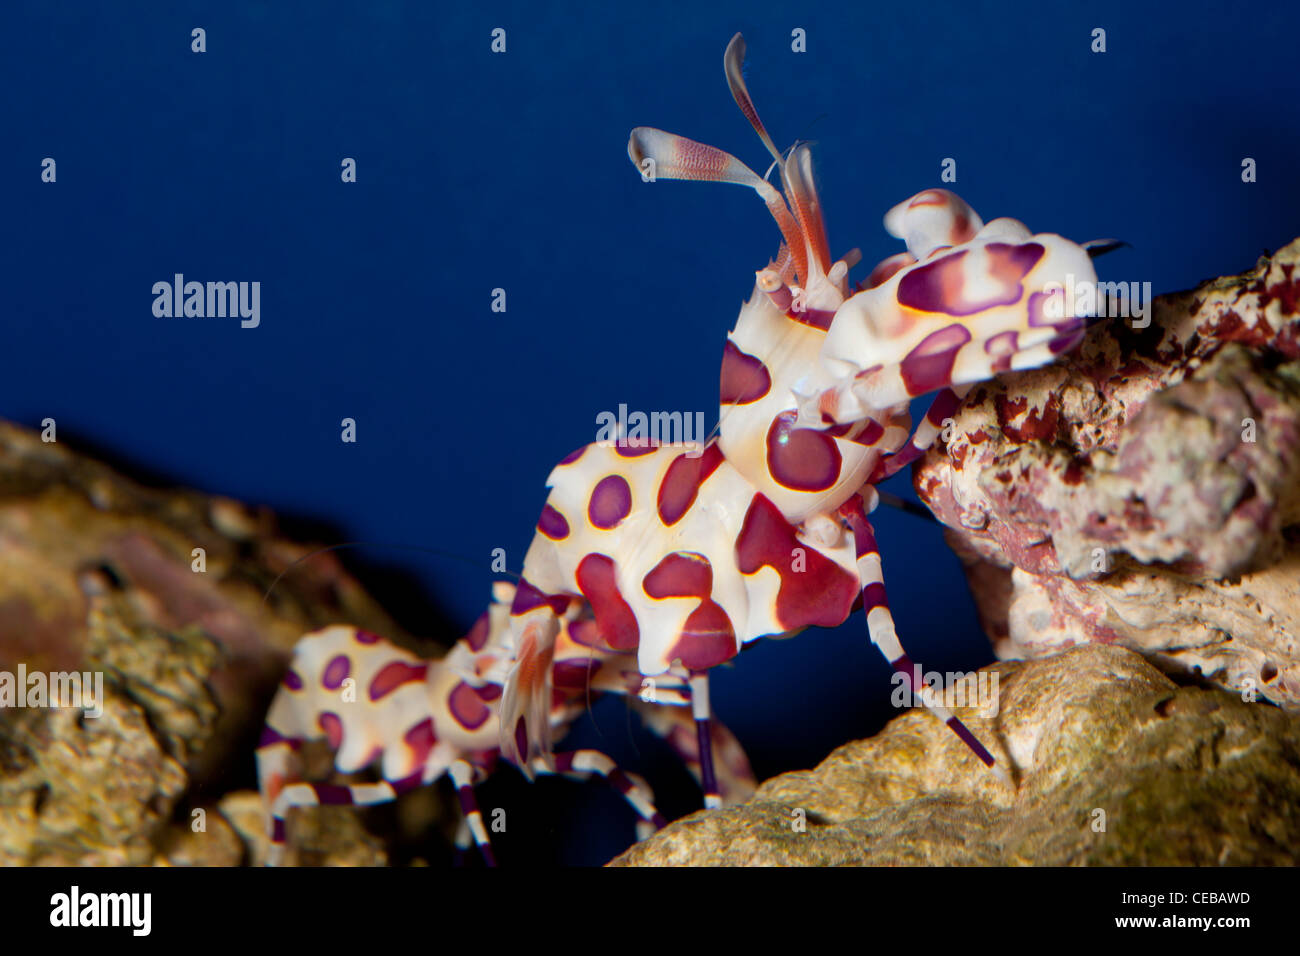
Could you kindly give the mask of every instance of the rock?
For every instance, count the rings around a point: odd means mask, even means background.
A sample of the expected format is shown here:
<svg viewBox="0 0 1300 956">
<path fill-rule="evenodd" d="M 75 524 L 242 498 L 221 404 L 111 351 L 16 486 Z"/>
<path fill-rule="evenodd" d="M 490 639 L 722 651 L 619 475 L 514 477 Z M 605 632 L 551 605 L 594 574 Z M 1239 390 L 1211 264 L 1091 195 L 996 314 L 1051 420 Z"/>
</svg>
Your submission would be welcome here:
<svg viewBox="0 0 1300 956">
<path fill-rule="evenodd" d="M 355 807 L 325 806 L 296 812 L 290 816 L 290 840 L 285 865 L 314 866 L 385 866 L 389 861 L 380 841 L 365 830 L 361 817 Z M 269 851 L 269 840 L 266 834 L 260 794 L 255 791 L 240 791 L 226 796 L 220 803 L 218 818 L 234 829 L 248 851 L 247 862 L 259 866 L 265 865 Z"/>
<path fill-rule="evenodd" d="M 197 793 L 229 789 L 229 778 L 253 780 L 253 748 L 267 704 L 296 639 L 308 630 L 344 620 L 411 646 L 416 643 L 344 572 L 334 557 L 277 535 L 271 515 L 198 493 L 147 489 L 58 443 L 45 444 L 31 432 L 0 422 L 0 673 L 74 671 L 103 675 L 103 715 L 95 719 L 76 709 L 0 707 L 0 864 L 125 865 L 236 861 L 246 855 L 237 834 Z M 314 858 L 332 861 L 376 859 L 358 834 L 334 820 L 360 849 L 343 852 L 327 842 Z M 208 830 L 194 834 L 189 824 L 189 799 L 207 810 Z M 195 548 L 203 548 L 204 568 L 196 571 Z"/>
<path fill-rule="evenodd" d="M 1115 643 L 1137 650 L 1173 674 L 1198 674 L 1224 688 L 1253 691 L 1289 709 L 1300 709 L 1300 308 L 1299 239 L 1243 275 L 1206 282 L 1195 290 L 1156 298 L 1149 328 L 1116 318 L 1094 327 L 1078 350 L 1049 367 L 1002 376 L 973 390 L 955 416 L 948 434 L 918 465 L 913 478 L 919 495 L 948 528 L 948 539 L 965 563 L 982 619 L 999 658 L 1038 657 L 1083 642 Z"/>
<path fill-rule="evenodd" d="M 159 850 L 152 863 L 158 866 L 237 866 L 245 861 L 247 854 L 244 834 L 238 832 L 216 807 L 206 806 L 192 809 L 190 823 L 170 825 L 157 841 Z M 260 797 L 254 792 L 253 797 L 260 803 Z"/>
<path fill-rule="evenodd" d="M 1300 719 L 1262 701 L 1250 703 L 1220 690 L 1177 686 L 1130 650 L 1086 643 L 1041 661 L 997 663 L 984 671 L 997 677 L 997 714 L 983 718 L 971 709 L 955 708 L 976 735 L 1010 766 L 1016 782 L 1014 791 L 987 772 L 951 732 L 930 714 L 914 710 L 896 718 L 876 737 L 841 746 L 814 770 L 784 774 L 764 782 L 750 801 L 727 809 L 699 812 L 672 824 L 614 860 L 611 865 L 1293 865 L 1300 861 Z M 795 830 L 799 810 L 807 820 L 804 832 Z"/>
<path fill-rule="evenodd" d="M 217 657 L 215 645 L 195 629 L 169 634 L 146 627 L 126 628 L 108 601 L 88 613 L 85 653 L 77 667 L 85 672 L 102 674 L 102 714 L 96 717 L 82 709 L 6 708 L 0 712 L 0 861 L 5 865 L 143 865 L 153 858 L 152 835 L 164 826 L 189 781 L 183 764 L 209 737 L 216 723 L 217 706 L 205 682 Z"/>
</svg>

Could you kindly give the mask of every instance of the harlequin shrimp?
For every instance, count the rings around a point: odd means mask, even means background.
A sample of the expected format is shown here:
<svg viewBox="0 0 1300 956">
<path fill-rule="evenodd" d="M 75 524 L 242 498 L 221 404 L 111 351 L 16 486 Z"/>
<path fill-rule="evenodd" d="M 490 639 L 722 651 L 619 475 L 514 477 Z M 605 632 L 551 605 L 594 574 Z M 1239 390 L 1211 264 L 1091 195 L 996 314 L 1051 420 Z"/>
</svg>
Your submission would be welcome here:
<svg viewBox="0 0 1300 956">
<path fill-rule="evenodd" d="M 448 777 L 454 782 L 463 816 L 456 842 L 463 849 L 472 837 L 488 866 L 495 860 L 473 787 L 492 772 L 500 755 L 498 714 L 502 687 L 513 662 L 506 640 L 513 586 L 499 582 L 494 586 L 494 603 L 442 660 L 424 660 L 368 632 L 336 625 L 302 637 L 268 714 L 257 754 L 259 783 L 266 811 L 273 864 L 284 862 L 289 809 L 325 804 L 372 805 L 390 801 L 405 791 Z M 670 671 L 656 681 L 652 702 L 638 697 L 643 679 L 633 659 L 598 645 L 594 621 L 578 601 L 565 609 L 547 680 L 554 689 L 549 718 L 558 737 L 584 712 L 589 694 L 626 693 L 648 728 L 664 738 L 700 781 L 704 778 L 683 670 Z M 597 774 L 617 789 L 637 814 L 639 838 L 663 825 L 648 784 L 637 775 L 619 769 L 607 755 L 593 749 L 556 754 L 552 764 L 536 761 L 530 769 L 582 779 Z M 348 774 L 379 764 L 382 779 L 372 783 L 333 784 L 302 781 L 299 750 L 306 741 L 327 739 L 337 772 Z M 743 800 L 756 786 L 744 751 L 726 728 L 716 724 L 708 751 L 721 754 L 720 773 L 729 800 Z"/>
<path fill-rule="evenodd" d="M 884 227 L 908 249 L 882 262 L 853 290 L 847 274 L 861 259 L 857 249 L 832 262 L 808 146 L 799 144 L 781 154 L 761 122 L 741 74 L 745 45 L 738 33 L 725 51 L 724 66 L 731 94 L 773 159 L 781 190 L 724 151 L 654 128 L 632 130 L 628 155 L 647 180 L 676 179 L 739 184 L 758 192 L 783 237 L 775 260 L 756 273 L 756 284 L 725 343 L 721 363 L 719 424 L 701 454 L 640 440 L 588 445 L 563 459 L 548 478 L 549 492 L 511 610 L 510 629 L 517 652 L 502 704 L 503 752 L 526 767 L 547 763 L 551 751 L 548 676 L 565 606 L 577 596 L 590 603 L 602 647 L 635 655 L 644 676 L 686 671 L 702 754 L 707 807 L 719 804 L 718 788 L 709 763 L 709 671 L 758 638 L 842 623 L 861 601 L 870 638 L 920 699 L 948 725 L 985 766 L 1009 780 L 988 749 L 924 687 L 914 686 L 913 664 L 901 644 L 886 598 L 880 554 L 869 515 L 880 499 L 873 486 L 923 454 L 970 385 L 1004 371 L 1045 363 L 1080 340 L 1085 321 L 1057 291 L 1070 275 L 1075 282 L 1096 280 L 1090 257 L 1114 243 L 1076 244 L 1055 234 L 1034 234 L 1014 219 L 983 222 L 967 204 L 947 190 L 929 189 L 890 209 Z M 908 400 L 937 392 L 924 421 L 912 432 Z"/>
</svg>

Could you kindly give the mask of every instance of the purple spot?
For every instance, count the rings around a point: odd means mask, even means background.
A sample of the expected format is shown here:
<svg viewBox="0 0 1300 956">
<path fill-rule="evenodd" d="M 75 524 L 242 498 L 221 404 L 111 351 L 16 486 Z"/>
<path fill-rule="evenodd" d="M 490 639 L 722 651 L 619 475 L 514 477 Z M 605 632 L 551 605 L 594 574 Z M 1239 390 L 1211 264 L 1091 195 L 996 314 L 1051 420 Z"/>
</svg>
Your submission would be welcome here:
<svg viewBox="0 0 1300 956">
<path fill-rule="evenodd" d="M 593 553 L 585 556 L 578 565 L 576 579 L 580 591 L 590 604 L 600 632 L 607 645 L 616 650 L 633 650 L 639 645 L 639 625 L 635 615 L 619 591 L 613 559 L 603 554 Z"/>
<path fill-rule="evenodd" d="M 293 742 L 290 738 L 286 738 L 272 727 L 268 725 L 263 728 L 258 744 L 259 749 L 264 747 L 283 742 L 292 746 Z"/>
<path fill-rule="evenodd" d="M 964 326 L 953 324 L 933 332 L 920 342 L 900 363 L 900 375 L 909 395 L 917 396 L 952 384 L 952 371 L 956 357 L 961 348 L 971 340 L 971 334 Z"/>
<path fill-rule="evenodd" d="M 412 752 L 412 766 L 419 768 L 424 765 L 437 740 L 433 725 L 432 719 L 426 718 L 405 733 L 402 738 Z"/>
<path fill-rule="evenodd" d="M 609 475 L 598 483 L 592 494 L 588 509 L 589 520 L 595 527 L 607 530 L 616 527 L 631 511 L 631 491 L 626 479 L 619 475 Z"/>
<path fill-rule="evenodd" d="M 1013 305 L 1020 300 L 1023 293 L 1021 281 L 1046 253 L 1043 246 L 1033 242 L 1015 246 L 1005 243 L 990 243 L 983 247 L 988 259 L 988 269 L 980 275 L 980 289 L 967 289 L 962 265 L 971 250 L 965 249 L 941 257 L 911 270 L 900 279 L 897 290 L 897 301 L 903 306 L 924 312 L 966 316 L 997 306 Z"/>
<path fill-rule="evenodd" d="M 371 645 L 379 643 L 381 639 L 378 635 L 362 630 L 356 630 L 354 633 L 354 638 L 357 643 L 365 645 Z"/>
<path fill-rule="evenodd" d="M 913 264 L 917 261 L 910 253 L 903 252 L 890 257 L 879 263 L 865 281 L 860 285 L 860 289 L 871 289 L 883 284 L 904 268 Z"/>
<path fill-rule="evenodd" d="M 880 441 L 884 434 L 885 429 L 876 419 L 869 419 L 861 432 L 848 440 L 865 447 L 873 447 Z"/>
<path fill-rule="evenodd" d="M 483 612 L 477 619 L 464 639 L 473 651 L 480 651 L 487 643 L 490 633 L 490 618 L 488 612 Z"/>
<path fill-rule="evenodd" d="M 599 628 L 594 618 L 582 618 L 572 622 L 568 627 L 569 636 L 575 643 L 594 649 L 607 649 L 600 636 Z"/>
<path fill-rule="evenodd" d="M 343 724 L 338 715 L 330 712 L 322 712 L 318 717 L 318 726 L 325 733 L 331 747 L 336 750 L 341 746 L 343 738 Z"/>
<path fill-rule="evenodd" d="M 556 662 L 553 667 L 552 677 L 553 685 L 557 690 L 567 690 L 580 691 L 586 688 L 590 679 L 598 672 L 601 666 L 601 662 L 594 659 L 576 659 Z"/>
<path fill-rule="evenodd" d="M 527 579 L 521 578 L 512 603 L 511 612 L 512 616 L 520 616 L 538 607 L 545 605 L 549 606 L 556 615 L 562 615 L 568 607 L 569 599 L 563 595 L 546 595 L 530 583 Z"/>
<path fill-rule="evenodd" d="M 1018 348 L 1018 333 L 1014 331 L 1006 331 L 993 336 L 986 341 L 984 346 L 986 353 L 994 358 L 992 370 L 999 373 L 1010 370 L 1012 359 Z"/>
<path fill-rule="evenodd" d="M 835 438 L 840 438 L 867 447 L 872 447 L 876 445 L 884 433 L 884 427 L 874 419 L 867 418 L 863 423 L 849 422 L 824 428 L 824 433 Z M 849 434 L 861 426 L 856 435 Z"/>
<path fill-rule="evenodd" d="M 668 468 L 658 490 L 657 510 L 661 521 L 667 526 L 671 526 L 683 517 L 696 500 L 699 488 L 721 464 L 723 458 L 720 448 L 715 442 L 711 442 L 700 457 L 692 457 L 686 454 L 679 455 Z"/>
<path fill-rule="evenodd" d="M 1065 296 L 1063 287 L 1049 292 L 1036 292 L 1031 294 L 1027 302 L 1028 322 L 1031 327 L 1050 327 L 1067 320 L 1065 313 Z M 1058 299 L 1059 301 L 1053 310 L 1055 317 L 1047 317 L 1046 312 L 1046 306 L 1049 299 Z"/>
<path fill-rule="evenodd" d="M 321 682 L 326 689 L 333 690 L 339 688 L 350 673 L 350 659 L 345 655 L 337 655 L 329 661 L 323 673 Z"/>
<path fill-rule="evenodd" d="M 804 325 L 823 331 L 828 331 L 836 314 L 834 311 L 815 309 L 809 309 L 798 311 L 791 311 L 787 313 L 788 317 Z"/>
<path fill-rule="evenodd" d="M 1059 354 L 1072 350 L 1083 340 L 1086 323 L 1081 319 L 1077 319 L 1072 322 L 1060 326 L 1058 330 L 1061 334 L 1049 341 L 1049 350 L 1054 354 Z"/>
<path fill-rule="evenodd" d="M 382 667 L 372 680 L 368 692 L 371 701 L 378 701 L 406 683 L 416 681 L 424 681 L 427 675 L 428 667 L 427 663 L 409 664 L 403 661 L 394 661 Z"/>
<path fill-rule="evenodd" d="M 562 540 L 569 536 L 570 530 L 567 520 L 559 512 L 549 504 L 545 505 L 537 524 L 537 529 L 550 540 Z"/>
<path fill-rule="evenodd" d="M 290 691 L 298 691 L 302 689 L 303 685 L 302 678 L 293 669 L 289 669 L 286 673 L 283 679 L 283 685 Z"/>
<path fill-rule="evenodd" d="M 940 395 L 935 398 L 926 414 L 926 419 L 933 427 L 942 427 L 944 420 L 956 412 L 959 401 L 957 394 L 950 389 L 946 389 Z"/>
<path fill-rule="evenodd" d="M 720 403 L 742 405 L 757 401 L 767 394 L 771 387 L 771 376 L 764 363 L 758 358 L 741 351 L 729 338 L 724 349 L 720 381 Z"/>
<path fill-rule="evenodd" d="M 784 411 L 775 418 L 767 436 L 767 463 L 769 471 L 775 480 L 785 487 L 803 491 L 823 491 L 833 486 L 839 477 L 842 458 L 833 438 L 824 433 L 812 429 L 792 427 L 797 414 L 793 411 Z"/>
<path fill-rule="evenodd" d="M 454 719 L 466 729 L 472 731 L 482 726 L 490 717 L 490 710 L 471 686 L 462 680 L 452 691 L 448 700 L 449 711 Z"/>
<path fill-rule="evenodd" d="M 658 442 L 645 438 L 621 438 L 614 446 L 615 451 L 620 457 L 629 458 L 640 457 L 655 452 L 659 446 Z"/>
</svg>

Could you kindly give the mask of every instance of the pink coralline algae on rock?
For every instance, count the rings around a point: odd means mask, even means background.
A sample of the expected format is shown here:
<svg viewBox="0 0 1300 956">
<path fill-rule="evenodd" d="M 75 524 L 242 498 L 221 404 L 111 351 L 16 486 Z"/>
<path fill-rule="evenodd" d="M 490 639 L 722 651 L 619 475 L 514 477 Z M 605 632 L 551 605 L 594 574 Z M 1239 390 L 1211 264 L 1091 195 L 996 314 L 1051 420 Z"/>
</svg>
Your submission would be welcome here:
<svg viewBox="0 0 1300 956">
<path fill-rule="evenodd" d="M 1001 377 L 972 391 L 951 422 L 946 438 L 919 463 L 913 477 L 918 493 L 948 528 L 948 538 L 965 563 L 983 622 L 1000 658 L 1041 657 L 1083 641 L 1119 644 L 1140 652 L 1169 672 L 1200 676 L 1214 684 L 1300 710 L 1300 239 L 1243 275 L 1208 281 L 1194 290 L 1156 298 L 1147 328 L 1118 317 L 1094 327 L 1078 350 L 1051 366 Z"/>
</svg>

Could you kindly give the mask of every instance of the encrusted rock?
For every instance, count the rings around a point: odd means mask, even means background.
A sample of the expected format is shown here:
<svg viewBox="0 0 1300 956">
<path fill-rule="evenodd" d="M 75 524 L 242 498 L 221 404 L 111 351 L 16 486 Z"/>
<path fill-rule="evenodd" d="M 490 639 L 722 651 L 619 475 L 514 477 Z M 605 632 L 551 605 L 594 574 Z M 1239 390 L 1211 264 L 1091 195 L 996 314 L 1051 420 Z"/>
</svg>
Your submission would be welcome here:
<svg viewBox="0 0 1300 956">
<path fill-rule="evenodd" d="M 1086 641 L 1121 644 L 1144 653 L 1171 672 L 1196 673 L 1223 687 L 1256 692 L 1286 708 L 1300 708 L 1300 270 L 1299 239 L 1242 276 L 1213 280 L 1192 291 L 1156 298 L 1148 328 L 1117 317 L 1092 329 L 1078 351 L 1047 367 L 1005 376 L 975 388 L 956 414 L 946 436 L 916 468 L 917 492 L 949 529 L 947 538 L 965 562 L 980 612 L 999 658 L 1035 657 Z"/>
<path fill-rule="evenodd" d="M 1134 653 L 1115 646 L 1085 644 L 1041 661 L 997 663 L 985 671 L 998 674 L 996 716 L 955 708 L 975 733 L 1012 770 L 1015 788 L 997 782 L 941 722 L 919 710 L 897 717 L 876 737 L 841 746 L 814 770 L 786 774 L 764 782 L 752 799 L 735 807 L 692 814 L 625 852 L 612 865 L 1293 865 L 1300 861 L 1300 719 L 1266 703 L 1207 688 L 1180 688 Z"/>
<path fill-rule="evenodd" d="M 186 794 L 223 790 L 232 778 L 252 782 L 254 742 L 267 704 L 297 638 L 304 632 L 341 620 L 413 644 L 329 554 L 319 554 L 277 535 L 270 515 L 196 493 L 143 488 L 103 465 L 22 429 L 0 422 L 0 672 L 86 672 L 103 675 L 102 717 L 71 709 L 0 706 L 0 865 L 234 862 L 246 855 L 234 831 L 210 812 L 207 830 L 194 831 Z M 371 860 L 375 857 L 326 848 L 313 858 Z"/>
</svg>

